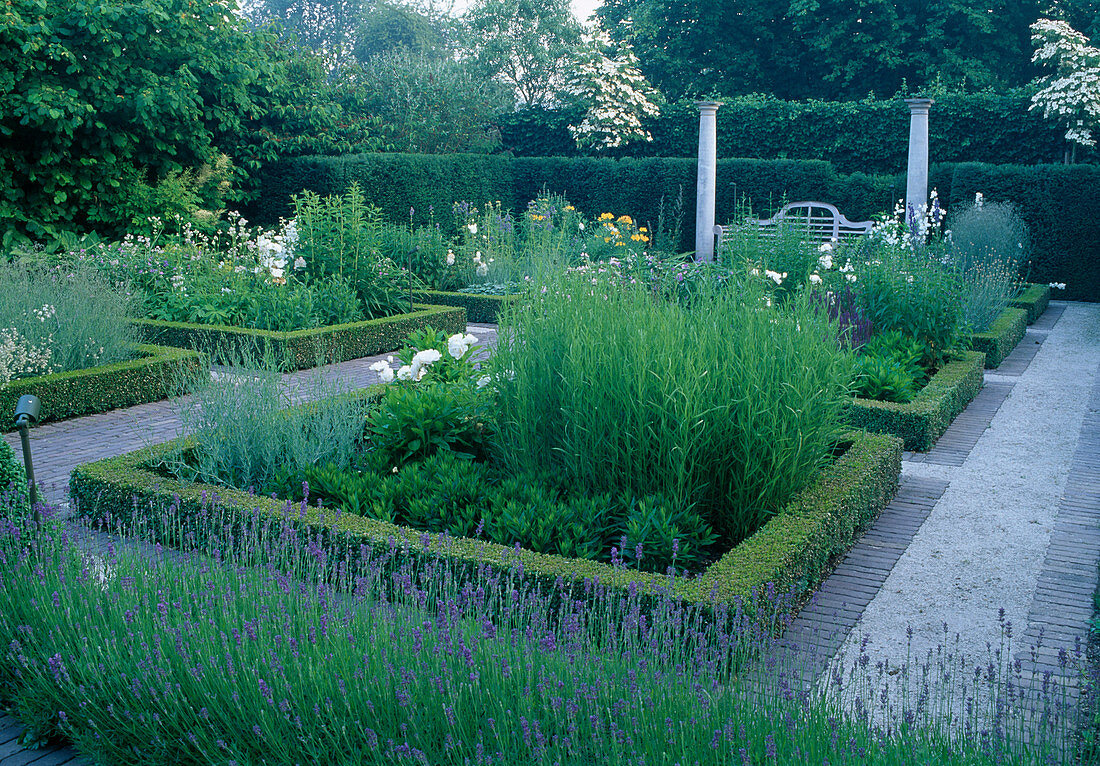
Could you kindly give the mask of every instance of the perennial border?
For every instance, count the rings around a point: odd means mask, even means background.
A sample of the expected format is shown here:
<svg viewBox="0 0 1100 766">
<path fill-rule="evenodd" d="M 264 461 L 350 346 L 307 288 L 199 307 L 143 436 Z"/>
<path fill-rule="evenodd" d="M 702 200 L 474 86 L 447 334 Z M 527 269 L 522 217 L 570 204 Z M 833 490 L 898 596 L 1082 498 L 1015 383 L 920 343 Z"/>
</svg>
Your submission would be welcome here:
<svg viewBox="0 0 1100 766">
<path fill-rule="evenodd" d="M 847 409 L 847 419 L 851 426 L 873 432 L 893 434 L 903 439 L 906 450 L 922 452 L 930 449 L 954 419 L 978 393 L 984 384 L 985 354 L 972 350 L 959 353 L 936 373 L 911 402 L 904 404 L 853 398 Z"/>
<path fill-rule="evenodd" d="M 19 397 L 30 393 L 41 399 L 41 411 L 37 422 L 41 423 L 103 412 L 161 400 L 178 393 L 181 385 L 205 368 L 206 362 L 197 351 L 154 345 L 138 344 L 135 348 L 139 355 L 132 359 L 95 367 L 14 380 L 0 386 L 0 413 L 4 413 L 4 431 L 13 430 L 13 423 L 6 421 L 6 414 L 13 412 Z"/>
<path fill-rule="evenodd" d="M 466 330 L 466 311 L 460 307 L 413 304 L 413 311 L 367 321 L 286 332 L 142 319 L 132 320 L 148 341 L 170 346 L 197 349 L 232 361 L 250 357 L 259 358 L 269 353 L 285 370 L 298 370 L 385 353 L 401 348 L 410 334 L 428 326 L 448 334 L 462 332 Z"/>
<path fill-rule="evenodd" d="M 149 466 L 173 450 L 187 447 L 180 439 L 78 467 L 71 473 L 70 492 L 79 514 L 94 520 L 110 519 L 125 522 L 138 506 L 151 508 L 165 529 L 202 537 L 221 525 L 207 523 L 214 504 L 240 517 L 242 523 L 254 513 L 266 519 L 288 520 L 302 534 L 323 542 L 335 552 L 349 549 L 400 550 L 402 555 L 444 557 L 466 568 L 491 567 L 516 571 L 535 587 L 553 585 L 559 578 L 574 585 L 579 592 L 595 582 L 625 592 L 638 587 L 646 596 L 670 595 L 678 600 L 721 608 L 748 603 L 771 584 L 782 593 L 792 593 L 797 603 L 824 579 L 844 553 L 895 495 L 901 469 L 901 442 L 893 436 L 853 432 L 844 437 L 850 447 L 762 527 L 695 578 L 677 578 L 615 567 L 603 563 L 538 553 L 474 539 L 435 534 L 349 514 L 322 514 L 322 510 L 225 488 L 170 479 L 154 472 Z M 161 541 L 172 545 L 173 540 L 161 534 Z"/>
<path fill-rule="evenodd" d="M 985 366 L 988 370 L 997 368 L 1025 336 L 1028 322 L 1028 313 L 1026 309 L 1008 307 L 994 320 L 987 331 L 972 334 L 970 338 L 970 349 L 986 353 Z"/>
</svg>

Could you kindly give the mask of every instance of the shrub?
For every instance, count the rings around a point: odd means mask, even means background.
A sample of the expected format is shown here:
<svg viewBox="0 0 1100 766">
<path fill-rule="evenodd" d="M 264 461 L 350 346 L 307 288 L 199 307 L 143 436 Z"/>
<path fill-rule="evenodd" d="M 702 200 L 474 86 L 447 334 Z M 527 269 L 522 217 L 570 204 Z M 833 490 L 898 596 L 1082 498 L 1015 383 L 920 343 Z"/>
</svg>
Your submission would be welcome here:
<svg viewBox="0 0 1100 766">
<path fill-rule="evenodd" d="M 6 442 L 0 439 L 0 518 L 7 516 L 15 517 L 25 514 L 29 509 L 29 499 L 27 493 L 27 479 L 23 464 L 16 457 L 14 451 Z"/>
<path fill-rule="evenodd" d="M 948 250 L 951 266 L 959 271 L 964 289 L 965 319 L 972 332 L 985 332 L 1020 290 L 1020 266 L 1027 262 L 1030 255 L 1029 238 L 1026 226 L 1009 203 L 983 203 L 980 196 L 977 202 L 953 214 L 948 221 L 950 235 Z"/>
<path fill-rule="evenodd" d="M 79 263 L 59 265 L 49 269 L 32 264 L 14 264 L 0 260 L 0 386 L 10 380 L 109 364 L 133 357 L 136 334 L 127 321 L 132 302 L 124 291 L 114 288 L 91 268 Z"/>
<path fill-rule="evenodd" d="M 765 296 L 759 280 L 745 283 L 742 291 L 714 291 L 688 305 L 656 301 L 645 285 L 621 284 L 615 288 L 588 273 L 563 279 L 531 302 L 517 305 L 502 317 L 500 341 L 496 355 L 501 441 L 505 464 L 519 473 L 545 465 L 567 485 L 590 493 L 625 492 L 635 497 L 662 495 L 678 508 L 693 507 L 732 544 L 746 536 L 812 477 L 825 460 L 837 432 L 848 367 L 839 349 L 821 341 L 836 331 L 802 299 L 783 312 L 763 310 Z"/>
<path fill-rule="evenodd" d="M 330 463 L 345 467 L 362 444 L 366 412 L 365 404 L 358 397 L 336 396 L 341 387 L 317 375 L 297 385 L 297 389 L 288 388 L 279 372 L 247 360 L 249 371 L 219 374 L 198 385 L 181 413 L 183 432 L 193 434 L 185 447 L 166 457 L 165 468 L 171 475 L 235 488 L 262 490 L 281 473 L 295 474 L 312 465 Z M 309 403 L 291 407 L 293 400 L 310 399 Z"/>
</svg>

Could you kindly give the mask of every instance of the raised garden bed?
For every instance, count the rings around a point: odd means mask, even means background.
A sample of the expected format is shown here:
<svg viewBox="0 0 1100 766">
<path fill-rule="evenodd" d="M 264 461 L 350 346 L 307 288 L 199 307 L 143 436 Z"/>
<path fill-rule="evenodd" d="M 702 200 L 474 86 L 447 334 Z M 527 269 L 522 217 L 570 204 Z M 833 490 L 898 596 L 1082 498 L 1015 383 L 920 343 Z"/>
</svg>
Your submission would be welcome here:
<svg viewBox="0 0 1100 766">
<path fill-rule="evenodd" d="M 449 333 L 464 332 L 466 327 L 466 311 L 460 307 L 414 304 L 412 312 L 362 322 L 286 332 L 282 332 L 144 319 L 134 320 L 147 341 L 164 345 L 197 349 L 221 359 L 236 361 L 243 357 L 259 358 L 268 353 L 284 370 L 297 370 L 389 352 L 401 348 L 409 335 L 428 326 Z"/>
<path fill-rule="evenodd" d="M 516 300 L 519 296 L 513 295 L 501 296 L 430 290 L 414 293 L 415 300 L 425 303 L 443 306 L 453 306 L 466 308 L 467 320 L 472 323 L 478 323 L 497 324 L 499 314 L 503 308 Z"/>
<path fill-rule="evenodd" d="M 1009 302 L 1010 307 L 1027 310 L 1027 324 L 1031 325 L 1044 313 L 1049 303 L 1051 295 L 1051 289 L 1047 284 L 1025 284 L 1018 296 Z"/>
<path fill-rule="evenodd" d="M 471 568 L 483 565 L 510 569 L 522 563 L 521 575 L 536 585 L 552 584 L 559 576 L 582 591 L 586 583 L 598 578 L 601 583 L 625 590 L 635 586 L 652 595 L 673 589 L 674 597 L 685 602 L 732 606 L 773 583 L 778 590 L 798 597 L 809 593 L 828 575 L 836 561 L 894 496 L 900 472 L 901 442 L 892 436 L 853 432 L 846 437 L 849 447 L 806 488 L 758 530 L 695 577 L 670 580 L 667 576 L 614 567 L 600 562 L 537 553 L 473 539 L 432 534 L 350 514 L 329 514 L 323 518 L 317 508 L 302 509 L 282 501 L 224 488 L 169 479 L 150 469 L 160 458 L 181 446 L 178 440 L 78 467 L 73 471 L 69 485 L 79 514 L 94 519 L 111 518 L 125 520 L 137 506 L 162 510 L 166 529 L 177 529 L 200 537 L 218 526 L 202 523 L 214 497 L 230 512 L 291 520 L 302 534 L 314 535 L 323 530 L 322 540 L 335 551 L 364 545 L 378 550 L 401 548 L 415 556 L 444 556 Z"/>
<path fill-rule="evenodd" d="M 152 345 L 137 345 L 138 356 L 132 359 L 102 366 L 15 380 L 0 386 L 0 413 L 11 415 L 20 396 L 30 393 L 40 398 L 42 405 L 38 423 L 104 412 L 160 400 L 177 393 L 180 386 L 206 368 L 202 355 L 196 351 Z M 14 424 L 4 418 L 4 430 L 12 430 Z"/>
<path fill-rule="evenodd" d="M 1004 310 L 987 331 L 971 335 L 970 342 L 971 349 L 985 354 L 985 368 L 994 369 L 1008 356 L 1025 335 L 1028 322 L 1028 313 L 1026 309 L 1009 307 Z"/>
<path fill-rule="evenodd" d="M 855 427 L 878 433 L 887 433 L 900 437 L 904 442 L 905 449 L 915 451 L 928 451 L 954 419 L 981 390 L 984 380 L 985 355 L 978 351 L 966 351 L 959 354 L 941 368 L 911 402 L 902 404 L 854 398 L 847 411 L 848 422 Z"/>
</svg>

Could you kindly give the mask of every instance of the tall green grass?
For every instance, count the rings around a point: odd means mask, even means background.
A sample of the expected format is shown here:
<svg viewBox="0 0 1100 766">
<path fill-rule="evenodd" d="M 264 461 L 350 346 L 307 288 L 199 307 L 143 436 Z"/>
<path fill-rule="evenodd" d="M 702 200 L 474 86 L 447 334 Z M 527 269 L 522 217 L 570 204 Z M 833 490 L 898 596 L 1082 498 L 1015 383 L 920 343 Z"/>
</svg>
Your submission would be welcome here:
<svg viewBox="0 0 1100 766">
<path fill-rule="evenodd" d="M 642 284 L 621 283 L 612 287 L 588 273 L 565 277 L 501 319 L 500 344 L 494 358 L 500 369 L 499 415 L 504 462 L 518 472 L 548 466 L 568 484 L 591 492 L 628 491 L 639 497 L 659 493 L 683 507 L 697 507 L 731 545 L 744 538 L 810 480 L 826 460 L 839 431 L 848 366 L 825 319 L 799 295 L 781 309 L 771 307 L 758 279 L 737 290 L 711 290 L 695 295 L 690 306 L 659 300 Z"/>
</svg>

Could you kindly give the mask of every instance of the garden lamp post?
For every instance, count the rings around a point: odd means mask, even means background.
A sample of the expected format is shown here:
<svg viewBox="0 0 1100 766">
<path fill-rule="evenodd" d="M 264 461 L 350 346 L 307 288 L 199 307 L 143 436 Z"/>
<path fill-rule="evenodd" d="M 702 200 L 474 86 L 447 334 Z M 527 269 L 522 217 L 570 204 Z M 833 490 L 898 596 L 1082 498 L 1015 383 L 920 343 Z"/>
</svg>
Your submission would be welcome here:
<svg viewBox="0 0 1100 766">
<path fill-rule="evenodd" d="M 31 395 L 24 395 L 18 400 L 15 412 L 15 424 L 20 434 L 21 446 L 28 484 L 29 496 L 36 528 L 40 526 L 40 513 L 37 502 L 37 492 L 33 469 L 29 438 L 29 427 L 37 422 L 41 408 L 41 403 L 38 397 Z"/>
</svg>

